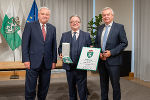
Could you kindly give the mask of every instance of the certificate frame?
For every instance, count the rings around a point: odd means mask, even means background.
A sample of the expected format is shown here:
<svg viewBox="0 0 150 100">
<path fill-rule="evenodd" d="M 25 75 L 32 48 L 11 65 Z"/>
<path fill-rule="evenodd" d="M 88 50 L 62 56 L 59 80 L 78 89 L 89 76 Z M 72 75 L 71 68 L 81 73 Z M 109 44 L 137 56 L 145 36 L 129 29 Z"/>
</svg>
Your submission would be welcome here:
<svg viewBox="0 0 150 100">
<path fill-rule="evenodd" d="M 100 55 L 101 48 L 95 48 L 87 47 L 83 47 L 81 52 L 79 60 L 77 65 L 77 69 L 85 70 L 96 71 L 97 69 L 99 59 Z"/>
</svg>

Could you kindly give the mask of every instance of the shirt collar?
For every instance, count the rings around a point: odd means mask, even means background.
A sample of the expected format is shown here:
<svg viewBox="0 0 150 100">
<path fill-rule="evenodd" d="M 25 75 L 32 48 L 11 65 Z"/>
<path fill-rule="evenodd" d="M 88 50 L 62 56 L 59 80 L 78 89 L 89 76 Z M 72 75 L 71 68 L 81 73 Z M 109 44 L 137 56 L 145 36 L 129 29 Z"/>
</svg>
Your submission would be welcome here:
<svg viewBox="0 0 150 100">
<path fill-rule="evenodd" d="M 107 26 L 111 27 L 113 23 L 113 20 L 111 23 L 107 25 L 105 23 L 105 26 Z"/>
<path fill-rule="evenodd" d="M 40 24 L 41 28 L 43 24 L 41 22 Z M 46 24 L 44 24 L 44 27 L 46 27 Z"/>
<path fill-rule="evenodd" d="M 79 34 L 79 30 L 78 31 L 77 29 L 76 34 Z M 72 34 L 74 34 L 75 31 L 72 30 Z"/>
</svg>

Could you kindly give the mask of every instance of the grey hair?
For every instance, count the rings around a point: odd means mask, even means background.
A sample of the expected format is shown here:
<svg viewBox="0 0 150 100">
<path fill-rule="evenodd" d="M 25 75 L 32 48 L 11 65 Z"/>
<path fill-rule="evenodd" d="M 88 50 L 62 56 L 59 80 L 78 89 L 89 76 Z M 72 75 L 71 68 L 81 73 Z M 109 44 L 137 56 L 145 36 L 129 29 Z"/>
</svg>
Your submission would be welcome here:
<svg viewBox="0 0 150 100">
<path fill-rule="evenodd" d="M 101 15 L 103 11 L 110 9 L 111 10 L 113 15 L 114 15 L 114 13 L 113 9 L 109 7 L 106 7 L 102 9 L 101 13 Z"/>
<path fill-rule="evenodd" d="M 51 13 L 50 9 L 47 7 L 40 7 L 38 11 L 39 13 L 40 11 L 40 10 L 44 8 L 48 10 L 49 10 L 50 14 Z"/>
<path fill-rule="evenodd" d="M 81 18 L 77 15 L 73 15 L 69 18 L 69 22 L 70 21 L 72 17 L 78 17 L 81 23 Z"/>
</svg>

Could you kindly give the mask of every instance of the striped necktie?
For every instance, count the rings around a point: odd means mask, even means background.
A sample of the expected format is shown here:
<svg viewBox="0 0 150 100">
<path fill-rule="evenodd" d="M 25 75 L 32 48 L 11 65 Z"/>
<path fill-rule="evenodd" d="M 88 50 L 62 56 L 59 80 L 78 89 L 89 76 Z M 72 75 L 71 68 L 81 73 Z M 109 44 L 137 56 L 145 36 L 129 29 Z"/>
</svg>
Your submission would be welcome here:
<svg viewBox="0 0 150 100">
<path fill-rule="evenodd" d="M 74 32 L 73 39 L 75 42 L 76 40 L 76 33 L 78 32 Z"/>
<path fill-rule="evenodd" d="M 106 51 L 105 50 L 107 40 L 108 30 L 109 26 L 108 24 L 105 28 L 105 32 L 103 38 L 102 48 L 102 52 Z"/>
<path fill-rule="evenodd" d="M 45 29 L 45 25 L 43 23 L 42 27 L 42 31 L 44 39 L 45 42 L 46 34 Z"/>
</svg>

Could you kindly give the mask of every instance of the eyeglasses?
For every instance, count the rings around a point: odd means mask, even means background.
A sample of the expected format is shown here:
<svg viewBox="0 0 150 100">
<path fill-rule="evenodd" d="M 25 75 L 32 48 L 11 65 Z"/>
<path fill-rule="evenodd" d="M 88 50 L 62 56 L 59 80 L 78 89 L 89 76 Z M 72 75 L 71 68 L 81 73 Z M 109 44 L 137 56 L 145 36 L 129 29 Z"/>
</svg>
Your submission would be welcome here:
<svg viewBox="0 0 150 100">
<path fill-rule="evenodd" d="M 81 22 L 77 21 L 73 21 L 69 22 L 72 24 L 73 23 L 74 24 L 75 23 L 79 24 Z"/>
</svg>

